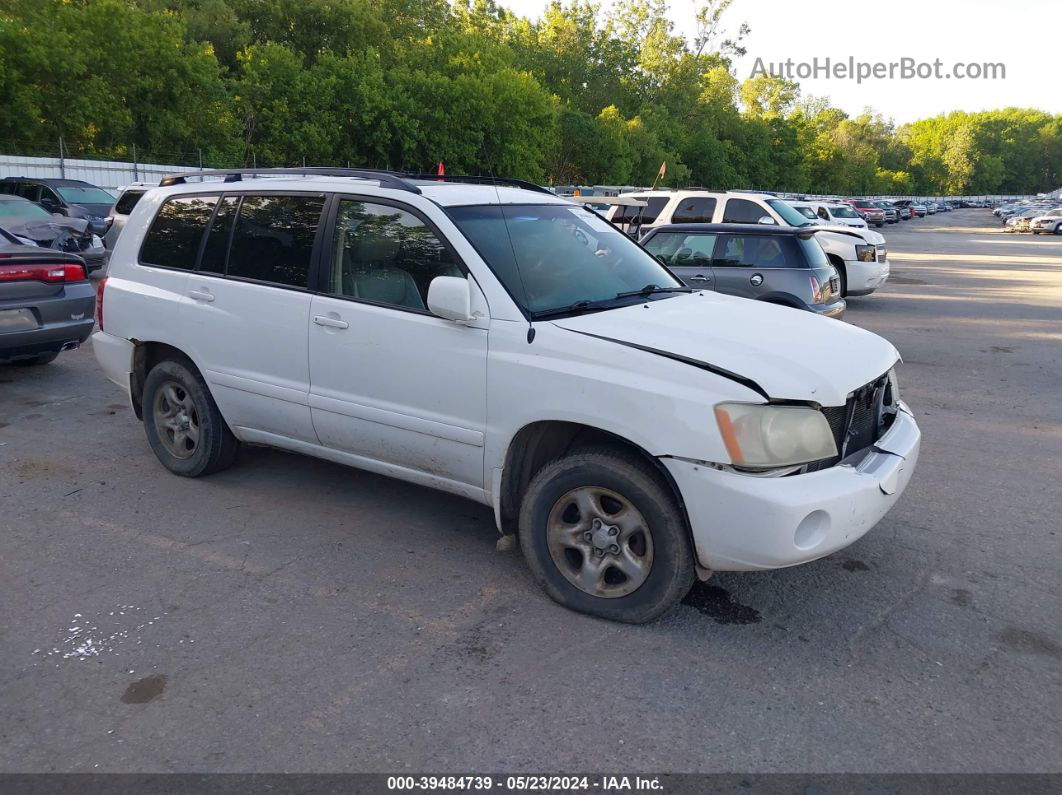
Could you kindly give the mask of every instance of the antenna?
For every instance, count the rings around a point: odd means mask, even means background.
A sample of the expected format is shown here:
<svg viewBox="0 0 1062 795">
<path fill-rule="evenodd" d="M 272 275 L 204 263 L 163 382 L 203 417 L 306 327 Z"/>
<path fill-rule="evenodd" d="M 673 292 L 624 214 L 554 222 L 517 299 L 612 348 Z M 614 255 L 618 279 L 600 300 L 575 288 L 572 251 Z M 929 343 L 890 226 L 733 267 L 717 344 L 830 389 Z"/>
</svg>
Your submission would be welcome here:
<svg viewBox="0 0 1062 795">
<path fill-rule="evenodd" d="M 524 295 L 525 304 L 528 308 L 528 321 L 527 341 L 530 345 L 535 339 L 536 332 L 531 319 L 529 307 L 530 303 L 519 260 L 515 248 L 498 187 L 498 180 L 494 177 L 492 166 L 488 165 L 488 170 L 496 195 L 499 212 L 502 218 L 510 248 Z"/>
</svg>

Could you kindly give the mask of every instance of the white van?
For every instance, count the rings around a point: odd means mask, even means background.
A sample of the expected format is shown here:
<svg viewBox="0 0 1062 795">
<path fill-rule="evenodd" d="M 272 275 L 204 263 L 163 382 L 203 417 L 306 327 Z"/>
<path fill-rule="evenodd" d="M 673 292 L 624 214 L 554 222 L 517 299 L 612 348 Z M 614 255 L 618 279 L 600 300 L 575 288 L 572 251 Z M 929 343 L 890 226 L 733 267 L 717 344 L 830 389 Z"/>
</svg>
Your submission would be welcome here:
<svg viewBox="0 0 1062 795">
<path fill-rule="evenodd" d="M 602 201 L 618 203 L 610 208 L 606 217 L 630 235 L 640 237 L 651 228 L 674 223 L 715 223 L 778 224 L 798 227 L 823 226 L 815 236 L 841 277 L 841 297 L 865 296 L 872 293 L 887 282 L 890 270 L 884 236 L 869 229 L 849 228 L 848 224 L 822 226 L 796 210 L 786 201 L 769 194 L 750 192 L 719 193 L 700 190 L 658 190 L 633 192 Z M 644 207 L 629 204 L 631 199 L 646 203 Z"/>
<path fill-rule="evenodd" d="M 920 430 L 897 390 L 895 347 L 876 335 L 834 320 L 684 286 L 652 256 L 593 212 L 531 185 L 411 178 L 370 170 L 290 170 L 209 173 L 171 177 L 140 199 L 114 249 L 109 277 L 100 285 L 95 353 L 107 377 L 126 390 L 158 460 L 178 475 L 202 476 L 233 464 L 241 442 L 275 446 L 458 494 L 492 507 L 501 532 L 516 532 L 528 564 L 551 598 L 574 609 L 616 620 L 642 622 L 660 616 L 682 598 L 698 573 L 783 567 L 818 559 L 854 542 L 880 520 L 904 491 L 919 456 Z"/>
</svg>

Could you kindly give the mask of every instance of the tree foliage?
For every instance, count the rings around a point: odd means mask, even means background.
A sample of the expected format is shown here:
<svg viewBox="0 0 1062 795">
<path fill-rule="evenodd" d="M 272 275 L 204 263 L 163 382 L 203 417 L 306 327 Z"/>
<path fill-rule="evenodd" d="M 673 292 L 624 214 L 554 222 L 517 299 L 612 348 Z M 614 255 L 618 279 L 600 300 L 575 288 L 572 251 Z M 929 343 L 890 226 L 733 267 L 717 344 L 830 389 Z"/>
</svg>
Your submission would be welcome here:
<svg viewBox="0 0 1062 795">
<path fill-rule="evenodd" d="M 1021 109 L 942 115 L 897 128 L 872 110 L 851 117 L 822 100 L 801 97 L 799 85 L 766 75 L 739 82 L 730 59 L 743 52 L 748 26 L 727 24 L 734 0 L 696 0 L 696 30 L 690 41 L 677 34 L 668 18 L 666 0 L 621 0 L 606 11 L 594 0 L 556 0 L 537 21 L 516 16 L 494 0 L 109 0 L 0 0 L 0 139 L 45 149 L 61 137 L 71 151 L 122 157 L 135 145 L 142 155 L 200 152 L 209 165 L 315 163 L 427 170 L 442 160 L 450 172 L 484 172 L 562 183 L 649 184 L 667 161 L 666 183 L 836 193 L 1026 193 L 1062 185 L 1062 117 Z"/>
</svg>

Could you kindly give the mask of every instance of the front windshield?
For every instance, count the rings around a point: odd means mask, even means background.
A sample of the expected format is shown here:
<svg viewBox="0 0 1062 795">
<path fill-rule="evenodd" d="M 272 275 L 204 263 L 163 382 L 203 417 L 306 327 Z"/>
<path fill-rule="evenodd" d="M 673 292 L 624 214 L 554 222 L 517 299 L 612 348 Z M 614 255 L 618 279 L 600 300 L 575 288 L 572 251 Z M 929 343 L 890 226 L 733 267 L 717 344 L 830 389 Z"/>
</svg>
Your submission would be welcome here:
<svg viewBox="0 0 1062 795">
<path fill-rule="evenodd" d="M 561 310 L 583 302 L 608 301 L 625 292 L 641 290 L 651 285 L 661 288 L 682 288 L 681 284 L 658 261 L 610 223 L 584 207 L 561 204 L 536 205 L 479 205 L 447 208 L 449 215 L 521 307 L 533 315 Z"/>
<path fill-rule="evenodd" d="M 73 204 L 112 204 L 115 198 L 102 189 L 94 187 L 57 187 L 56 190 L 66 202 Z"/>
<path fill-rule="evenodd" d="M 51 214 L 37 205 L 29 201 L 20 201 L 0 200 L 0 217 L 8 217 L 28 219 L 51 219 Z"/>
<path fill-rule="evenodd" d="M 777 199 L 767 199 L 766 204 L 776 211 L 785 223 L 791 226 L 798 227 L 811 226 L 812 224 L 799 212 L 785 202 Z"/>
<path fill-rule="evenodd" d="M 840 205 L 838 206 L 830 206 L 828 209 L 831 215 L 836 218 L 842 218 L 857 219 L 861 217 L 848 205 Z"/>
</svg>

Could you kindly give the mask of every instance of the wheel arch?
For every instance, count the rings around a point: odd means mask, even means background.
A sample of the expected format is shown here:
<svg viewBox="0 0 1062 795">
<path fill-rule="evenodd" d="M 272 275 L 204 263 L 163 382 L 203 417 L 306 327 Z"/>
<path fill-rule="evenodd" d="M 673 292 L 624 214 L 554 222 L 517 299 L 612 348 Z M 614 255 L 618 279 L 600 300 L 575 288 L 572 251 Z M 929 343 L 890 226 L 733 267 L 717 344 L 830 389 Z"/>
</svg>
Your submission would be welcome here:
<svg viewBox="0 0 1062 795">
<path fill-rule="evenodd" d="M 826 252 L 828 261 L 835 267 L 841 279 L 841 297 L 847 297 L 847 288 L 848 282 L 847 271 L 844 259 L 836 253 Z"/>
<path fill-rule="evenodd" d="M 521 496 L 535 474 L 548 463 L 575 450 L 597 447 L 608 447 L 627 452 L 647 463 L 660 478 L 676 501 L 692 545 L 693 540 L 685 504 L 680 491 L 671 474 L 658 458 L 636 443 L 616 433 L 578 422 L 562 420 L 537 420 L 522 427 L 511 438 L 505 454 L 498 498 L 500 527 L 503 532 L 516 531 Z"/>
<path fill-rule="evenodd" d="M 168 344 L 156 341 L 143 341 L 133 339 L 134 346 L 130 379 L 130 392 L 131 400 L 137 419 L 143 420 L 143 393 L 144 385 L 147 375 L 155 365 L 162 361 L 171 360 L 179 361 L 188 365 L 201 375 L 202 373 L 188 354 L 176 347 Z"/>
</svg>

